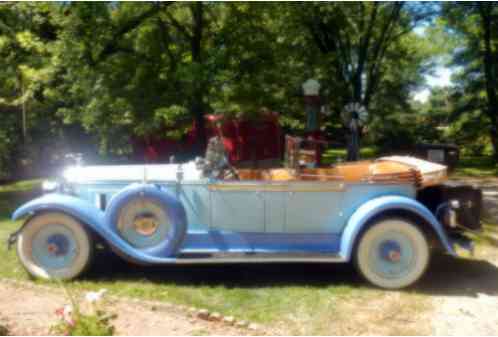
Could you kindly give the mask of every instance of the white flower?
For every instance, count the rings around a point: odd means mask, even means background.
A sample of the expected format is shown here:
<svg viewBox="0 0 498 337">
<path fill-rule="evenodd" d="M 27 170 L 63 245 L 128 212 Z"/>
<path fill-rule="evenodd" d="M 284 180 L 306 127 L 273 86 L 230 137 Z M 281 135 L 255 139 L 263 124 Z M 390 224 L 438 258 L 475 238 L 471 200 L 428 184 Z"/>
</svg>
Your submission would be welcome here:
<svg viewBox="0 0 498 337">
<path fill-rule="evenodd" d="M 74 325 L 74 321 L 72 316 L 73 314 L 73 309 L 71 305 L 65 305 L 60 312 L 58 313 L 62 315 L 62 320 L 63 320 L 68 324 L 72 326 Z"/>
<path fill-rule="evenodd" d="M 97 292 L 87 292 L 85 296 L 85 300 L 90 303 L 99 302 L 107 291 L 106 289 L 101 289 Z"/>
<path fill-rule="evenodd" d="M 73 311 L 73 309 L 71 305 L 65 305 L 63 309 L 63 316 L 66 317 L 70 317 Z"/>
</svg>

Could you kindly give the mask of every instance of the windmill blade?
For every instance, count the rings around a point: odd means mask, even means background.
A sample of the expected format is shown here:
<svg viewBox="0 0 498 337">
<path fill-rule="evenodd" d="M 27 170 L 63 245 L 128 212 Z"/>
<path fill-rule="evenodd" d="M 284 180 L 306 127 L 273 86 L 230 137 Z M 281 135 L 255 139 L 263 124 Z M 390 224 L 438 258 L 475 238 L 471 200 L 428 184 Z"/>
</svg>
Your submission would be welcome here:
<svg viewBox="0 0 498 337">
<path fill-rule="evenodd" d="M 341 118 L 345 126 L 350 127 L 352 121 L 355 117 L 358 126 L 362 126 L 366 124 L 369 116 L 366 108 L 358 102 L 353 102 L 347 104 L 343 109 L 341 113 Z"/>
</svg>

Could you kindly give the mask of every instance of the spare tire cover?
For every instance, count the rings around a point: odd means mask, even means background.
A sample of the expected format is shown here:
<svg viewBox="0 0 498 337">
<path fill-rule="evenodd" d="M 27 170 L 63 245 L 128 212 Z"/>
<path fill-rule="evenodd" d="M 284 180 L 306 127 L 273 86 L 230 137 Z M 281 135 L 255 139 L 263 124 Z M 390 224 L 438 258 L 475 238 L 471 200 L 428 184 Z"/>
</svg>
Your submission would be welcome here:
<svg viewBox="0 0 498 337">
<path fill-rule="evenodd" d="M 129 201 L 120 208 L 117 224 L 117 228 L 121 236 L 132 245 L 137 248 L 149 248 L 157 245 L 167 239 L 167 237 L 172 225 L 171 220 L 166 209 L 159 204 L 155 199 L 137 196 Z"/>
<path fill-rule="evenodd" d="M 150 255 L 158 257 L 168 257 L 174 255 L 178 250 L 186 234 L 186 215 L 183 207 L 179 200 L 166 190 L 152 185 L 140 185 L 136 184 L 124 189 L 113 198 L 106 212 L 107 223 L 112 227 L 115 232 L 133 247 L 141 250 Z"/>
</svg>

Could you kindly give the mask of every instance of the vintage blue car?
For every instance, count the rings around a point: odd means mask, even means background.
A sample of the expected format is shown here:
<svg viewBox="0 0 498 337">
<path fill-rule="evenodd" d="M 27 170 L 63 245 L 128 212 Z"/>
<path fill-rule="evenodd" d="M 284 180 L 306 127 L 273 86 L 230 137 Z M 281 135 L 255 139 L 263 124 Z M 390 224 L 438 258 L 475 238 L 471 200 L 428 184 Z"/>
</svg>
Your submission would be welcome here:
<svg viewBox="0 0 498 337">
<path fill-rule="evenodd" d="M 223 158 L 190 162 L 182 164 L 103 166 L 77 166 L 66 169 L 60 182 L 44 185 L 52 191 L 18 208 L 13 215 L 14 220 L 25 218 L 24 225 L 8 239 L 12 245 L 16 243 L 18 256 L 25 269 L 34 277 L 72 279 L 84 272 L 90 264 L 97 243 L 101 243 L 126 260 L 141 265 L 222 263 L 353 262 L 364 278 L 377 286 L 391 289 L 409 286 L 419 279 L 427 269 L 431 255 L 436 249 L 456 256 L 455 244 L 469 248 L 471 242 L 463 235 L 467 229 L 478 230 L 480 226 L 479 216 L 482 196 L 479 190 L 464 186 L 454 187 L 445 185 L 447 167 L 411 157 L 395 156 L 369 161 L 344 163 L 322 168 L 235 169 Z"/>
</svg>

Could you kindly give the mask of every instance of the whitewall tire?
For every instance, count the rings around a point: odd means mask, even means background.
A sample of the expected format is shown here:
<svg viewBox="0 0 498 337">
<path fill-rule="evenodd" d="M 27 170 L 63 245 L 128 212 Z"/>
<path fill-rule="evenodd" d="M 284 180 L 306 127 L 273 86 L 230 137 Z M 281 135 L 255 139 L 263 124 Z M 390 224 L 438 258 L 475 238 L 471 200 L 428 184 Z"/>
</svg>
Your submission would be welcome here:
<svg viewBox="0 0 498 337">
<path fill-rule="evenodd" d="M 363 277 L 370 282 L 378 287 L 390 289 L 397 289 L 406 287 L 411 285 L 421 278 L 425 272 L 429 263 L 430 257 L 430 248 L 427 240 L 423 232 L 415 225 L 406 219 L 398 218 L 389 218 L 381 220 L 374 224 L 365 231 L 361 237 L 355 253 L 355 263 L 357 268 Z"/>
<path fill-rule="evenodd" d="M 17 239 L 17 254 L 23 266 L 32 277 L 47 279 L 53 278 L 67 280 L 75 278 L 82 274 L 90 264 L 93 254 L 93 245 L 90 236 L 81 223 L 72 217 L 63 213 L 55 212 L 47 212 L 33 217 L 25 224 Z"/>
</svg>

